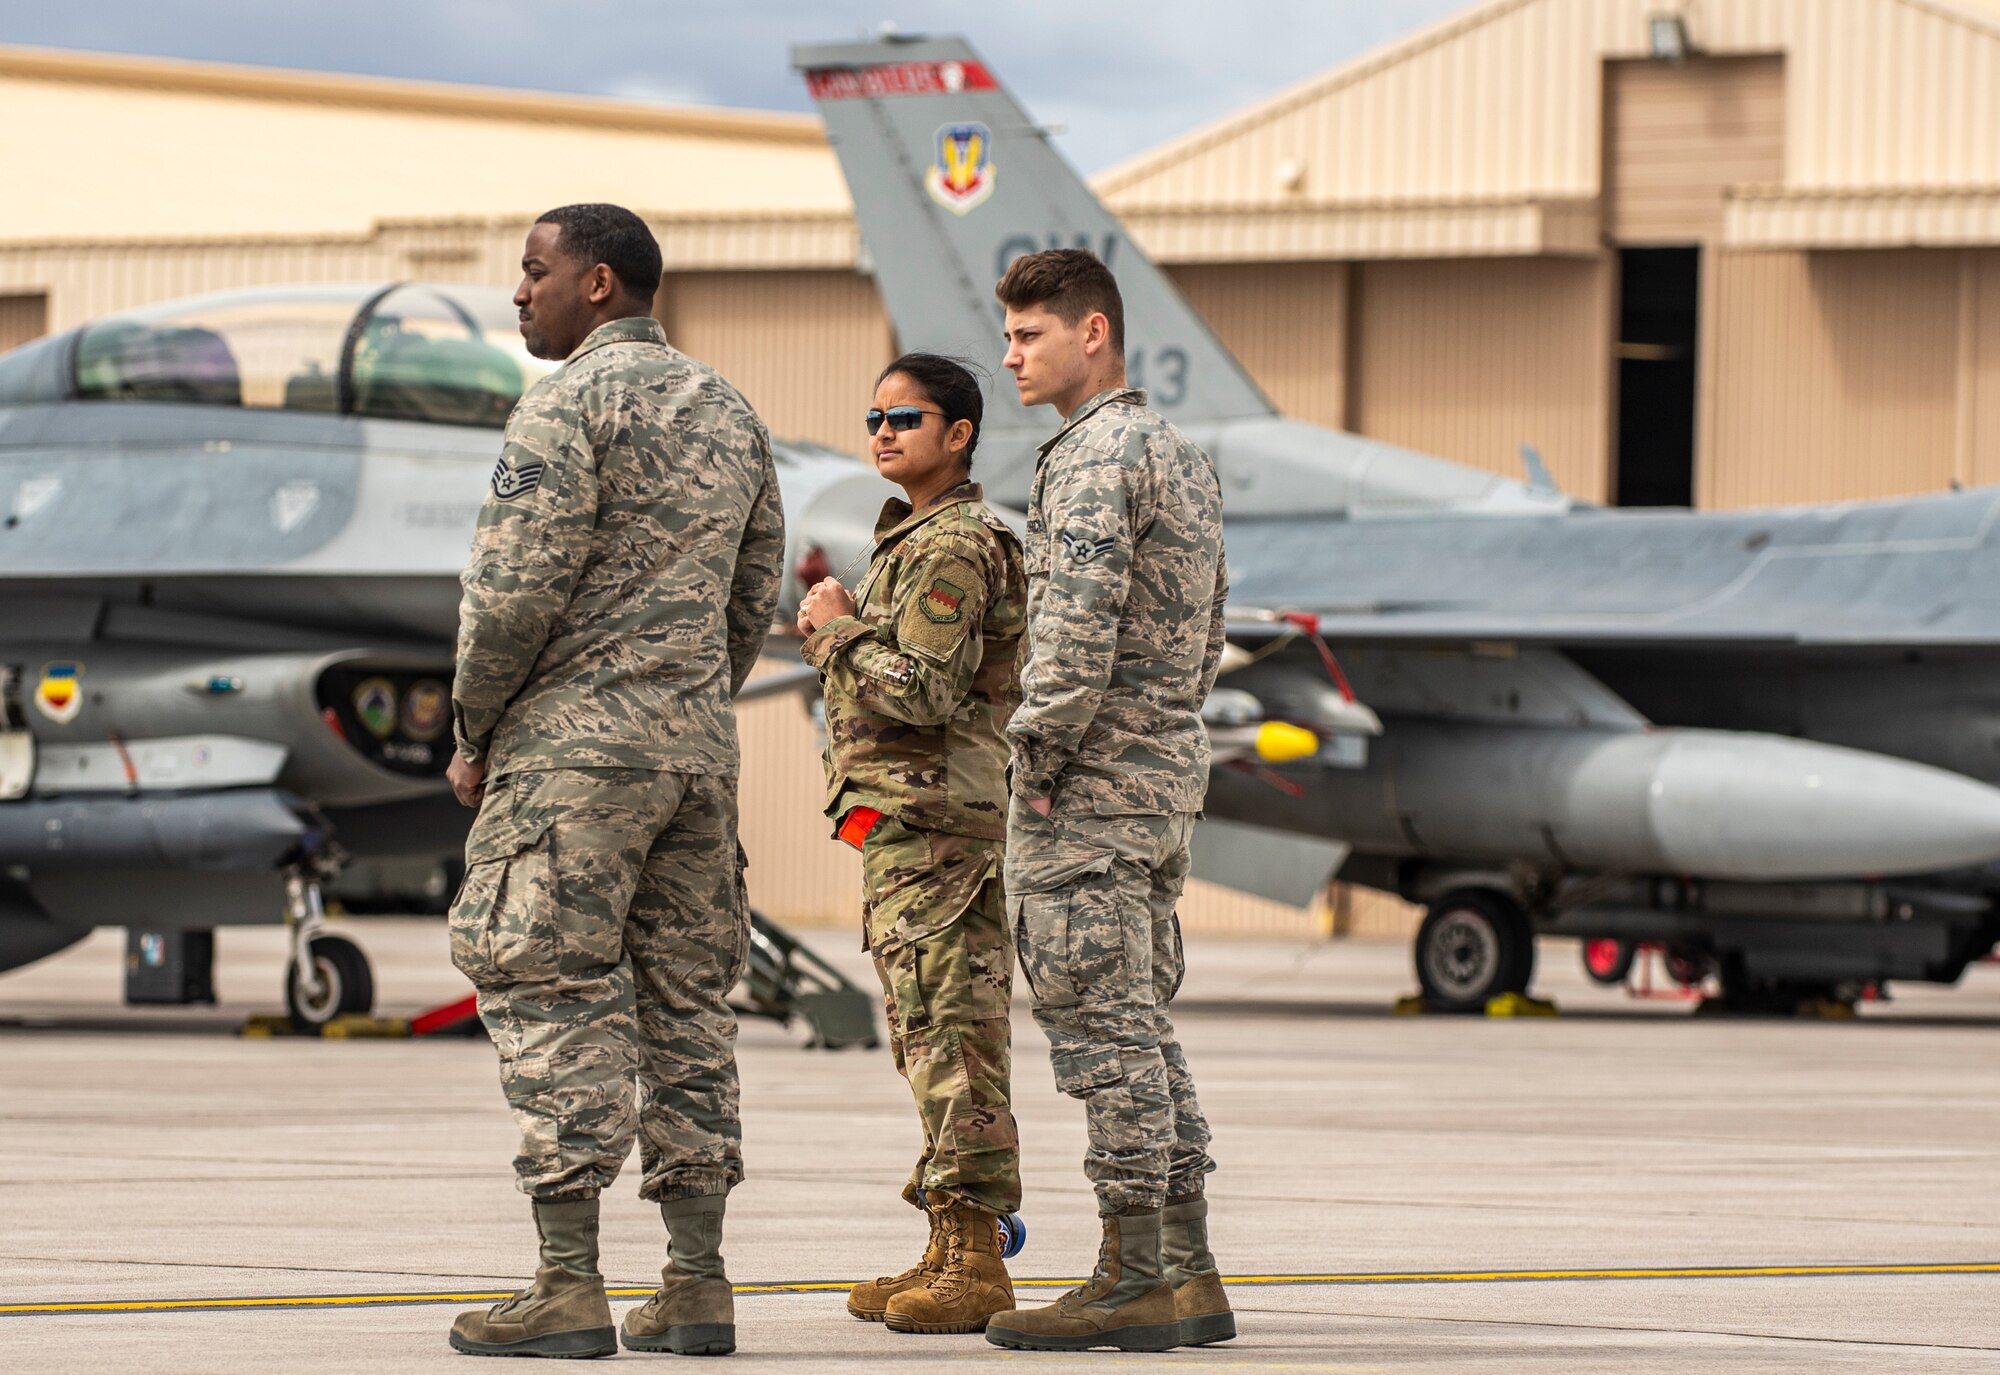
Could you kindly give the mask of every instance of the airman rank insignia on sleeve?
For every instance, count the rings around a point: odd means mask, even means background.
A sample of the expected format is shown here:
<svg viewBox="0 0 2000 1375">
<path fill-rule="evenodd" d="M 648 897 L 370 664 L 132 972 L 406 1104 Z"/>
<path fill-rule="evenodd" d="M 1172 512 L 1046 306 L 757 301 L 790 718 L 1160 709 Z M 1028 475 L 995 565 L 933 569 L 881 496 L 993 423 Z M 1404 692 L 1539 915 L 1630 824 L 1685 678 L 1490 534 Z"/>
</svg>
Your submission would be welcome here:
<svg viewBox="0 0 2000 1375">
<path fill-rule="evenodd" d="M 509 501 L 539 488 L 545 465 L 539 461 L 526 462 L 517 467 L 510 465 L 504 456 L 496 463 L 491 482 L 492 493 L 498 500 Z"/>
<path fill-rule="evenodd" d="M 1115 543 L 1115 538 L 1105 537 L 1093 540 L 1086 535 L 1071 533 L 1065 533 L 1060 537 L 1065 553 L 1070 562 L 1085 563 L 1111 550 Z"/>
<path fill-rule="evenodd" d="M 961 614 L 961 605 L 965 595 L 964 589 L 939 576 L 935 580 L 920 602 L 924 614 L 933 622 L 940 624 L 949 624 L 959 621 Z"/>
</svg>

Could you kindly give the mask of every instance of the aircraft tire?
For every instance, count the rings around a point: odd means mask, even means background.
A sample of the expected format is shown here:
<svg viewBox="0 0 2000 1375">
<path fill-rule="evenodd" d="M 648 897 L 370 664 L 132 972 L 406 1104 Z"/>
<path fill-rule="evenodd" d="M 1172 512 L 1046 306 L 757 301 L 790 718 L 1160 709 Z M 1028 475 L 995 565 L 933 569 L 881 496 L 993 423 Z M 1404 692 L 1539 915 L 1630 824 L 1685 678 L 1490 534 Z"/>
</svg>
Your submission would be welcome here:
<svg viewBox="0 0 2000 1375">
<path fill-rule="evenodd" d="M 303 987 L 295 961 L 287 965 L 286 1003 L 293 1026 L 301 1030 L 315 1030 L 343 1014 L 365 1014 L 373 1008 L 372 972 L 366 954 L 353 942 L 338 935 L 322 935 L 311 940 L 311 954 L 325 982 L 323 993 L 315 999 Z"/>
<path fill-rule="evenodd" d="M 1414 960 L 1425 1004 L 1438 1011 L 1479 1012 L 1492 999 L 1508 993 L 1525 993 L 1532 977 L 1535 958 L 1534 928 L 1523 907 L 1510 895 L 1491 889 L 1459 889 L 1445 895 L 1432 904 L 1418 932 L 1414 947 Z"/>
<path fill-rule="evenodd" d="M 1609 987 L 1621 986 L 1629 975 L 1635 961 L 1637 947 L 1634 942 L 1610 937 L 1584 938 L 1581 943 L 1582 963 L 1585 973 L 1594 983 Z"/>
</svg>

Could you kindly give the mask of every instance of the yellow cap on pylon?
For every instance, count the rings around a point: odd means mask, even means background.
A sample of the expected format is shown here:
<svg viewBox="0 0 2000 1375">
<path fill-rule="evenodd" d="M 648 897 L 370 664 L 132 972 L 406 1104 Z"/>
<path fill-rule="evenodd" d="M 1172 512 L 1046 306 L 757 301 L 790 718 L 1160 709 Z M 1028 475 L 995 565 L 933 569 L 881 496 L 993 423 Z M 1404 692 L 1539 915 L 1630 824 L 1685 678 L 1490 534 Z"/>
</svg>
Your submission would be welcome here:
<svg viewBox="0 0 2000 1375">
<path fill-rule="evenodd" d="M 1256 736 L 1256 751 L 1259 758 L 1266 763 L 1281 764 L 1312 756 L 1318 751 L 1320 742 L 1317 736 L 1309 730 L 1282 721 L 1268 721 L 1259 726 Z"/>
</svg>

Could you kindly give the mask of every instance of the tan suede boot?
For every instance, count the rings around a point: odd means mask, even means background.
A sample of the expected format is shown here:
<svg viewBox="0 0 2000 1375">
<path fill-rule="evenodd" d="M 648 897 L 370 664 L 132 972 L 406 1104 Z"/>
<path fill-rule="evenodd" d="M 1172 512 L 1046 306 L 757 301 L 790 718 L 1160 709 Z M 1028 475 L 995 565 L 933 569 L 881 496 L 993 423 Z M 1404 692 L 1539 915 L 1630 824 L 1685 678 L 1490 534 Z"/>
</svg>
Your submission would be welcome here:
<svg viewBox="0 0 2000 1375">
<path fill-rule="evenodd" d="M 726 1194 L 708 1194 L 662 1202 L 661 1211 L 669 1232 L 669 1262 L 662 1272 L 662 1287 L 643 1305 L 627 1312 L 622 1325 L 622 1341 L 627 1350 L 692 1355 L 728 1355 L 735 1350 L 733 1291 L 725 1275 L 720 1246 Z"/>
<path fill-rule="evenodd" d="M 1233 1313 L 1207 1241 L 1207 1204 L 1204 1196 L 1170 1201 L 1162 1211 L 1161 1244 L 1164 1277 L 1173 1290 L 1181 1346 L 1212 1344 L 1234 1338 L 1237 1334 Z"/>
<path fill-rule="evenodd" d="M 487 1310 L 459 1314 L 448 1338 L 453 1349 L 469 1354 L 489 1356 L 595 1357 L 616 1354 L 617 1342 L 602 1277 L 598 1270 L 598 1200 L 534 1201 L 533 1215 L 541 1242 L 541 1263 L 532 1286 Z"/>
<path fill-rule="evenodd" d="M 1000 1252 L 998 1216 L 958 1201 L 940 1200 L 945 1204 L 932 1213 L 940 1265 L 923 1285 L 898 1292 L 887 1300 L 885 1322 L 890 1331 L 930 1334 L 967 1333 L 984 1330 L 991 1315 L 1013 1310 L 1015 1302 L 1010 1278 Z"/>
<path fill-rule="evenodd" d="M 1104 1236 L 1097 1267 L 1090 1280 L 1046 1307 L 1002 1313 L 990 1318 L 985 1335 L 992 1344 L 1016 1349 L 1077 1351 L 1107 1347 L 1123 1350 L 1158 1351 L 1175 1348 L 1180 1338 L 1172 1288 L 1162 1278 L 1160 1209 L 1103 1215 Z"/>
<path fill-rule="evenodd" d="M 940 1264 L 940 1214 L 926 1210 L 930 1226 L 930 1234 L 923 1253 L 916 1265 L 898 1274 L 858 1283 L 851 1289 L 846 1309 L 853 1317 L 866 1321 L 885 1322 L 888 1303 L 896 1295 L 923 1287 L 936 1273 Z"/>
</svg>

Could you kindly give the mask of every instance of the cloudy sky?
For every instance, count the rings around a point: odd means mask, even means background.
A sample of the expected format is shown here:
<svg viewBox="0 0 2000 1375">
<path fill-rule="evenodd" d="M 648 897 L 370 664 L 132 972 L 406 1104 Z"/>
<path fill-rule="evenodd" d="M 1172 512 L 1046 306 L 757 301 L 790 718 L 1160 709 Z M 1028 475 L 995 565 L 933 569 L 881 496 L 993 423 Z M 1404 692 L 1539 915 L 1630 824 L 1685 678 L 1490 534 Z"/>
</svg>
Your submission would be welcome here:
<svg viewBox="0 0 2000 1375">
<path fill-rule="evenodd" d="M 790 42 L 848 38 L 891 22 L 905 32 L 958 31 L 968 35 L 1039 120 L 1062 126 L 1064 151 L 1086 172 L 1095 171 L 1465 7 L 1471 0 L 1017 0 L 1001 6 L 949 0 L 368 0 L 308 4 L 290 0 L 91 0 L 83 4 L 12 5 L 0 37 L 5 42 L 594 94 L 647 100 L 804 110 L 804 92 L 786 63 Z"/>
</svg>

